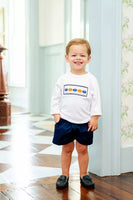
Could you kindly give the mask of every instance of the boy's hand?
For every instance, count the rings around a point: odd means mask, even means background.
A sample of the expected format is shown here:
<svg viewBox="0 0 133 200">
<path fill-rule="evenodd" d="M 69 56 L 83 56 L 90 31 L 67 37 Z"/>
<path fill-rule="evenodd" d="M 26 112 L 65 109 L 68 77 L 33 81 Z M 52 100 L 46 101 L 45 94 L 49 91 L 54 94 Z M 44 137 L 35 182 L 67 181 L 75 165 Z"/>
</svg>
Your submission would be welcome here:
<svg viewBox="0 0 133 200">
<path fill-rule="evenodd" d="M 91 131 L 89 130 L 94 131 L 97 129 L 98 129 L 98 120 L 99 116 L 92 116 L 92 117 L 88 123 L 88 131 Z"/>
<path fill-rule="evenodd" d="M 54 115 L 54 119 L 55 123 L 58 123 L 61 117 L 60 114 L 54 114 L 53 117 Z"/>
</svg>

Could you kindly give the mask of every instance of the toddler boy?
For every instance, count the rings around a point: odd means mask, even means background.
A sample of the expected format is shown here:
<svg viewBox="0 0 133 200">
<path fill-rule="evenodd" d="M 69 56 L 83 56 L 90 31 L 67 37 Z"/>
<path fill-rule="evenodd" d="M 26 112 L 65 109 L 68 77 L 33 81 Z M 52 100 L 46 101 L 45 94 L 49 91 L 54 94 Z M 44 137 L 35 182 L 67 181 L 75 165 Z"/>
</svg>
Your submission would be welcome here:
<svg viewBox="0 0 133 200">
<path fill-rule="evenodd" d="M 53 141 L 54 144 L 58 145 L 62 145 L 61 162 L 62 171 L 62 175 L 57 179 L 56 186 L 57 188 L 62 189 L 68 186 L 69 176 L 69 170 L 71 162 L 72 153 L 74 149 L 74 140 L 76 140 L 76 148 L 78 155 L 78 160 L 80 172 L 80 178 L 81 184 L 85 187 L 90 188 L 94 188 L 94 184 L 92 180 L 87 173 L 88 166 L 89 160 L 88 149 L 88 145 L 91 145 L 93 142 L 93 133 L 98 127 L 98 119 L 101 114 L 101 108 L 99 87 L 96 78 L 89 72 L 85 72 L 85 66 L 90 62 L 91 56 L 91 49 L 88 41 L 84 39 L 80 38 L 76 38 L 71 40 L 66 47 L 66 54 L 65 56 L 66 60 L 70 65 L 70 72 L 63 75 L 57 80 L 53 94 L 51 104 L 51 114 L 54 116 L 55 126 Z"/>
</svg>

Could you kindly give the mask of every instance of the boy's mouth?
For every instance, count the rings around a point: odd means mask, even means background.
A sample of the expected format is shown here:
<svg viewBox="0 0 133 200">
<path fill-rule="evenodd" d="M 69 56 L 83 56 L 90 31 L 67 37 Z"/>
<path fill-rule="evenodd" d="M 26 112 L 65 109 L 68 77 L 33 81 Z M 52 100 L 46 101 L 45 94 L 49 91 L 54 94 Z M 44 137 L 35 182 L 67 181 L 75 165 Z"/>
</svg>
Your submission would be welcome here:
<svg viewBox="0 0 133 200">
<path fill-rule="evenodd" d="M 79 65 L 83 64 L 81 63 L 83 62 L 77 61 L 75 62 L 74 63 L 74 64 Z"/>
</svg>

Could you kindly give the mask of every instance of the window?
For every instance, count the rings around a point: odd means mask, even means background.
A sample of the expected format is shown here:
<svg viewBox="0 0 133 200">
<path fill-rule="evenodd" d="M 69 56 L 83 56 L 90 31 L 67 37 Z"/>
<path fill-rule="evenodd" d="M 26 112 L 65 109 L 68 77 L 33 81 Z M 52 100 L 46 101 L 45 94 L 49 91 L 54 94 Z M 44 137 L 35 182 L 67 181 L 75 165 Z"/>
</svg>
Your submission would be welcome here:
<svg viewBox="0 0 133 200">
<path fill-rule="evenodd" d="M 81 33 L 80 26 L 81 28 L 80 19 L 80 0 L 72 0 L 72 38 L 81 37 Z"/>
<path fill-rule="evenodd" d="M 9 85 L 12 86 L 21 87 L 25 87 L 26 78 L 25 71 L 26 71 L 25 68 L 25 1 L 23 0 L 10 0 L 9 3 L 9 46 Z"/>
<path fill-rule="evenodd" d="M 71 34 L 72 38 L 84 38 L 88 40 L 89 40 L 89 18 L 88 14 L 89 15 L 87 10 L 85 9 L 87 9 L 89 5 L 87 4 L 89 3 L 88 0 L 84 1 L 85 0 L 72 0 L 72 21 Z M 89 70 L 89 64 L 87 64 L 86 69 L 88 72 Z"/>
<path fill-rule="evenodd" d="M 7 48 L 8 48 L 8 27 L 7 12 L 7 1 L 5 0 L 0 0 L 0 44 Z M 3 51 L 4 58 L 3 63 L 4 61 L 4 66 L 6 67 L 6 71 L 8 71 L 7 66 L 8 68 L 8 51 Z"/>
<path fill-rule="evenodd" d="M 88 24 L 86 20 L 86 9 L 87 1 L 81 0 L 72 0 L 72 38 L 77 38 L 82 37 L 88 39 L 88 35 L 89 35 L 88 31 L 88 27 L 85 27 L 89 25 Z M 86 32 L 87 30 L 87 33 Z M 86 36 L 87 35 L 87 38 Z"/>
<path fill-rule="evenodd" d="M 4 45 L 5 47 L 5 9 L 0 7 L 0 44 Z"/>
</svg>

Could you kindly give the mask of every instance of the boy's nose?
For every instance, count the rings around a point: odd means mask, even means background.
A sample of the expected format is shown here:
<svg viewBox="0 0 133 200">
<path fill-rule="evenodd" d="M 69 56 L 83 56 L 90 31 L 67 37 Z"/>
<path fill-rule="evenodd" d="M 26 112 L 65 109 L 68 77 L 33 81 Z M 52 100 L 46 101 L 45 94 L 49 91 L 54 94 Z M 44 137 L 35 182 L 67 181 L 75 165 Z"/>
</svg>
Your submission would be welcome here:
<svg viewBox="0 0 133 200">
<path fill-rule="evenodd" d="M 81 60 L 80 56 L 77 56 L 77 60 Z"/>
</svg>

